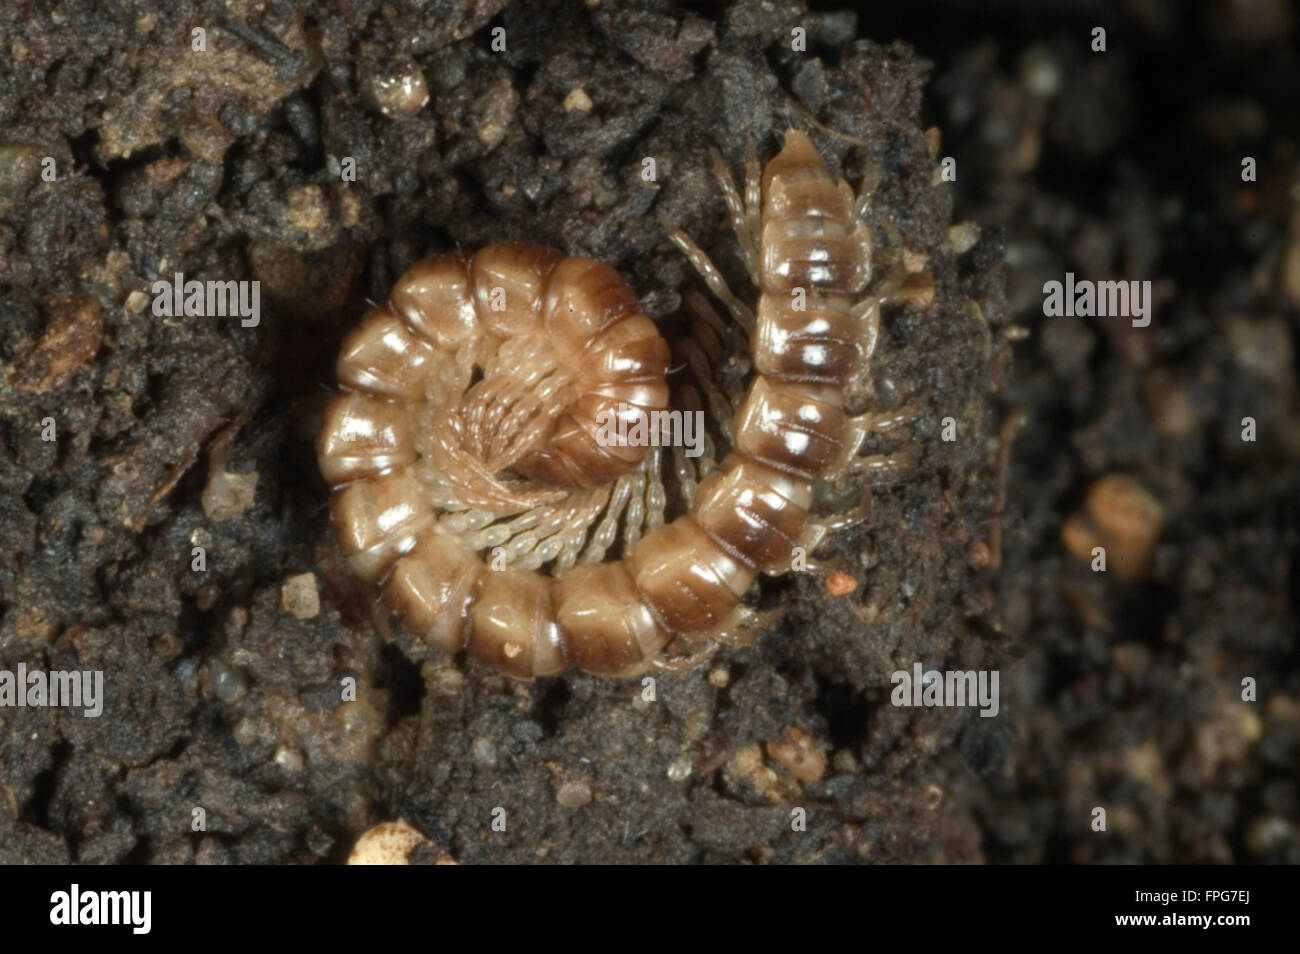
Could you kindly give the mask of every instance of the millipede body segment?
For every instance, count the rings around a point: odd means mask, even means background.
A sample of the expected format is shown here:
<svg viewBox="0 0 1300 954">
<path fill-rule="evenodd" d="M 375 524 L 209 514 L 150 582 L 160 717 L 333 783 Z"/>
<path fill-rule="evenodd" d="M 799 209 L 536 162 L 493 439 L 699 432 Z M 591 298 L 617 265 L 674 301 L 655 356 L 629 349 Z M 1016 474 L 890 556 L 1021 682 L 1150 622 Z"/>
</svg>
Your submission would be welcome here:
<svg viewBox="0 0 1300 954">
<path fill-rule="evenodd" d="M 381 585 L 388 604 L 415 638 L 448 651 L 468 650 L 476 659 L 522 679 L 574 668 L 602 675 L 630 676 L 658 659 L 671 640 L 690 648 L 734 631 L 748 612 L 739 601 L 758 573 L 788 573 L 797 547 L 810 554 L 831 525 L 810 518 L 814 482 L 875 462 L 856 453 L 877 418 L 845 414 L 845 384 L 865 372 L 878 335 L 880 305 L 891 293 L 862 296 L 871 276 L 871 241 L 851 188 L 831 175 L 807 135 L 789 129 L 782 151 L 761 172 L 752 160 L 742 195 L 719 162 L 719 178 L 759 303 L 753 313 L 731 293 L 712 264 L 682 232 L 669 230 L 751 341 L 756 375 L 734 408 L 708 383 L 706 349 L 689 342 L 684 353 L 700 380 L 683 391 L 685 406 L 722 408 L 731 418 L 712 421 L 731 446 L 722 461 L 606 439 L 611 422 L 630 426 L 668 408 L 670 349 L 626 283 L 610 267 L 518 241 L 424 259 L 400 277 L 387 304 L 373 307 L 344 341 L 338 363 L 339 390 L 329 402 L 317 448 L 322 473 L 334 489 L 330 508 L 344 554 L 360 577 Z M 718 316 L 696 295 L 701 327 Z M 670 489 L 682 513 L 666 520 Z"/>
</svg>

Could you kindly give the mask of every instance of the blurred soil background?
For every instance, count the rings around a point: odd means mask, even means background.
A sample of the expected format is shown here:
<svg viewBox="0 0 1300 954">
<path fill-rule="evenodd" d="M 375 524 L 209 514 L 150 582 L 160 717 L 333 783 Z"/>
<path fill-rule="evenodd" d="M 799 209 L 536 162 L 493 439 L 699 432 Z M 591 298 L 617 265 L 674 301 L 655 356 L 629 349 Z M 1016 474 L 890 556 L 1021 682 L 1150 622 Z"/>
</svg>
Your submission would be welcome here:
<svg viewBox="0 0 1300 954">
<path fill-rule="evenodd" d="M 795 3 L 318 3 L 19 2 L 0 10 L 0 668 L 103 669 L 109 697 L 99 720 L 53 708 L 0 708 L 0 862 L 339 863 L 372 825 L 403 817 L 429 840 L 411 859 L 501 862 L 1300 862 L 1300 675 L 1296 645 L 1300 430 L 1295 354 L 1300 298 L 1297 9 L 1281 0 L 902 3 L 861 12 Z M 822 509 L 842 513 L 869 498 L 869 517 L 825 546 L 857 586 L 833 596 L 815 574 L 763 582 L 752 601 L 784 610 L 784 622 L 688 673 L 623 682 L 573 675 L 523 684 L 416 647 L 392 628 L 337 554 L 312 446 L 341 336 L 422 255 L 518 236 L 603 260 L 622 270 L 668 337 L 681 333 L 680 296 L 697 281 L 652 215 L 665 209 L 745 288 L 707 153 L 715 144 L 737 169 L 751 136 L 766 157 L 790 125 L 809 130 L 839 175 L 885 174 L 869 215 L 880 257 L 923 261 L 935 277 L 935 301 L 891 308 L 865 407 L 922 402 L 915 468 L 893 483 L 827 487 Z M 1118 319 L 1044 318 L 1042 284 L 1070 271 L 1080 278 L 1151 280 L 1156 318 L 1145 330 Z M 1000 713 L 892 707 L 889 674 L 916 664 L 1000 671 Z M 180 271 L 187 279 L 260 281 L 262 320 L 155 316 L 149 286 Z M 743 387 L 749 358 L 740 348 L 718 370 L 725 387 Z M 1107 573 L 1089 569 L 1095 545 L 1108 550 Z"/>
</svg>

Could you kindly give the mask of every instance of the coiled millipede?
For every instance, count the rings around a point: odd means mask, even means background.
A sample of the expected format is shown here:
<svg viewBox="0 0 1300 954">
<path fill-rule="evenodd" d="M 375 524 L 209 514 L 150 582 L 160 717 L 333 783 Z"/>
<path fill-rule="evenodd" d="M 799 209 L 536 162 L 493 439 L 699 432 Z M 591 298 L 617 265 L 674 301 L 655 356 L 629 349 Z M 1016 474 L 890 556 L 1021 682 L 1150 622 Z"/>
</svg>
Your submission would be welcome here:
<svg viewBox="0 0 1300 954">
<path fill-rule="evenodd" d="M 695 382 L 678 389 L 683 408 L 711 411 L 713 425 L 731 448 L 719 465 L 711 448 L 693 460 L 680 447 L 624 446 L 603 439 L 598 421 L 640 418 L 668 408 L 670 349 L 628 285 L 610 267 L 518 241 L 424 259 L 399 278 L 387 303 L 373 307 L 345 339 L 338 362 L 339 390 L 328 405 L 317 449 L 342 550 L 356 574 L 382 586 L 387 603 L 414 638 L 448 651 L 462 650 L 513 677 L 530 678 L 576 667 L 589 673 L 628 677 L 665 658 L 664 647 L 694 649 L 734 633 L 755 615 L 740 600 L 757 575 L 789 573 L 795 553 L 810 553 L 837 523 L 810 517 L 815 482 L 890 463 L 888 458 L 857 456 L 865 435 L 905 419 L 900 413 L 851 417 L 844 409 L 845 386 L 865 375 L 878 339 L 881 304 L 904 297 L 927 300 L 897 274 L 859 300 L 871 277 L 872 242 L 864 219 L 867 199 L 833 176 L 807 135 L 791 128 L 780 152 L 761 170 L 752 149 L 741 194 L 719 156 L 715 168 L 748 274 L 760 294 L 756 313 L 736 298 L 701 249 L 664 219 L 667 229 L 752 344 L 754 379 L 734 406 L 709 379 L 727 325 L 699 294 L 687 295 L 696 329 L 678 349 Z M 683 512 L 667 521 L 670 499 Z"/>
</svg>

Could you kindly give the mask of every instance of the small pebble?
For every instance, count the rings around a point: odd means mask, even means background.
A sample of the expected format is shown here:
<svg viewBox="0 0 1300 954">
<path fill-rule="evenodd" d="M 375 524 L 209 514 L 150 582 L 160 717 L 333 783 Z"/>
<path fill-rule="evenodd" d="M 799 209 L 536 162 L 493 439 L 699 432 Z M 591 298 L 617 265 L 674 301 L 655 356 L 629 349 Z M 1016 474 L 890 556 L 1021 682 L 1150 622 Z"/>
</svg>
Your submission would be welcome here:
<svg viewBox="0 0 1300 954">
<path fill-rule="evenodd" d="M 244 717 L 237 722 L 232 731 L 232 736 L 237 744 L 242 748 L 247 748 L 257 743 L 263 738 L 265 726 L 261 721 L 250 717 Z"/>
<path fill-rule="evenodd" d="M 129 293 L 125 301 L 124 306 L 126 310 L 134 314 L 138 314 L 144 311 L 151 301 L 151 297 L 143 291 L 137 289 Z"/>
<path fill-rule="evenodd" d="M 590 787 L 582 781 L 569 781 L 560 785 L 556 792 L 556 800 L 563 808 L 576 809 L 584 807 L 592 801 L 592 793 Z"/>
<path fill-rule="evenodd" d="M 691 776 L 693 769 L 693 761 L 689 755 L 682 755 L 677 758 L 669 765 L 666 773 L 669 780 L 675 782 L 681 782 L 686 780 Z"/>
<path fill-rule="evenodd" d="M 422 71 L 411 63 L 397 69 L 373 74 L 367 78 L 367 93 L 372 103 L 386 116 L 405 117 L 415 115 L 429 102 L 430 96 L 426 79 Z"/>
<path fill-rule="evenodd" d="M 335 711 L 333 715 L 334 725 L 344 733 L 360 735 L 374 733 L 379 727 L 379 717 L 373 706 L 366 702 L 359 700 L 342 703 Z"/>
<path fill-rule="evenodd" d="M 234 702 L 243 695 L 245 688 L 245 680 L 242 673 L 237 669 L 228 665 L 219 658 L 212 658 L 208 664 L 208 679 L 211 690 L 215 696 L 223 702 Z"/>
<path fill-rule="evenodd" d="M 318 615 L 320 608 L 319 595 L 315 576 L 311 571 L 287 578 L 281 589 L 281 604 L 284 611 L 299 619 L 311 619 Z"/>
<path fill-rule="evenodd" d="M 259 474 L 255 471 L 244 473 L 232 473 L 220 467 L 210 470 L 207 483 L 199 499 L 205 515 L 211 520 L 220 521 L 231 519 L 240 515 L 251 505 L 255 497 Z"/>
<path fill-rule="evenodd" d="M 1062 526 L 1061 537 L 1066 547 L 1081 561 L 1092 564 L 1094 547 L 1105 548 L 1108 570 L 1125 579 L 1141 579 L 1148 574 L 1153 552 L 1163 527 L 1163 509 L 1151 494 L 1135 478 L 1114 472 L 1096 480 L 1088 489 L 1083 509 L 1069 517 Z"/>
<path fill-rule="evenodd" d="M 498 758 L 496 748 L 492 740 L 484 736 L 479 736 L 472 741 L 471 748 L 471 755 L 477 763 L 485 767 L 492 768 L 498 764 Z"/>
<path fill-rule="evenodd" d="M 566 112 L 580 111 L 586 113 L 590 113 L 593 107 L 593 102 L 585 91 L 580 86 L 570 91 L 564 99 L 563 106 Z"/>
<path fill-rule="evenodd" d="M 273 756 L 275 764 L 285 771 L 291 773 L 301 772 L 304 766 L 304 761 L 301 754 L 294 748 L 286 746 L 279 746 Z"/>
<path fill-rule="evenodd" d="M 979 241 L 981 233 L 977 223 L 966 221 L 949 227 L 948 235 L 954 254 L 959 255 L 964 254 L 976 245 Z"/>
<path fill-rule="evenodd" d="M 403 819 L 382 823 L 371 828 L 360 837 L 347 861 L 347 865 L 406 865 L 411 851 L 419 845 L 428 841 L 421 833 Z"/>
<path fill-rule="evenodd" d="M 808 734 L 791 726 L 785 735 L 766 744 L 767 754 L 782 765 L 796 778 L 802 782 L 811 782 L 819 779 L 825 774 L 826 758 Z"/>
<path fill-rule="evenodd" d="M 858 588 L 858 580 L 846 573 L 838 571 L 829 574 L 825 579 L 824 587 L 827 593 L 832 596 L 842 596 L 850 594 Z"/>
<path fill-rule="evenodd" d="M 489 147 L 494 147 L 500 142 L 509 127 L 515 123 L 515 114 L 519 104 L 519 95 L 509 79 L 504 77 L 491 84 L 475 101 L 474 110 L 477 115 L 477 134 L 480 142 Z"/>
<path fill-rule="evenodd" d="M 771 768 L 765 764 L 763 750 L 759 745 L 747 745 L 738 748 L 724 767 L 723 771 L 725 780 L 732 790 L 746 791 L 767 798 L 780 798 L 779 775 Z"/>
<path fill-rule="evenodd" d="M 290 189 L 287 199 L 288 217 L 292 226 L 303 231 L 314 231 L 324 226 L 328 220 L 328 210 L 323 191 L 318 184 L 305 184 Z"/>
</svg>

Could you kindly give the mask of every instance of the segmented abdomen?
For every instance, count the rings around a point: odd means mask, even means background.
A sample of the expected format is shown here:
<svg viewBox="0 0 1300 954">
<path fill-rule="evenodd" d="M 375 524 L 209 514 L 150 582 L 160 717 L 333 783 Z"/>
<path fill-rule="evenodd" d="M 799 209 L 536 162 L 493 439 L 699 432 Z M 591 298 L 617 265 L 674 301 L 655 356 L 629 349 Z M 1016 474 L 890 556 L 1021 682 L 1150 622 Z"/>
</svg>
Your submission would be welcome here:
<svg viewBox="0 0 1300 954">
<path fill-rule="evenodd" d="M 640 310 L 633 292 L 611 268 L 534 245 L 509 242 L 421 261 L 398 280 L 388 304 L 372 308 L 344 342 L 337 369 L 342 390 L 330 401 L 318 446 L 321 471 L 334 489 L 331 508 L 344 553 L 359 576 L 382 585 L 388 603 L 416 637 L 448 651 L 466 649 L 479 660 L 519 678 L 557 673 L 572 665 L 591 673 L 626 676 L 657 655 L 672 637 L 701 638 L 728 626 L 756 573 L 788 571 L 794 547 L 806 544 L 813 482 L 844 457 L 842 383 L 859 368 L 862 344 L 851 306 L 868 278 L 870 249 L 847 186 L 831 177 L 808 138 L 793 130 L 764 174 L 760 290 L 754 357 L 757 373 L 732 424 L 733 448 L 721 467 L 700 481 L 688 511 L 660 526 L 663 490 L 643 460 L 647 448 L 612 445 L 601 437 L 601 421 L 666 409 L 668 346 Z M 629 497 L 640 503 L 635 532 L 624 536 L 622 559 L 594 563 L 607 547 Z M 500 539 L 528 554 L 533 564 L 555 559 L 554 577 L 541 567 L 493 569 L 492 541 Z M 531 550 L 516 542 L 532 533 L 530 519 L 552 533 Z M 583 529 L 564 539 L 563 520 Z"/>
</svg>

